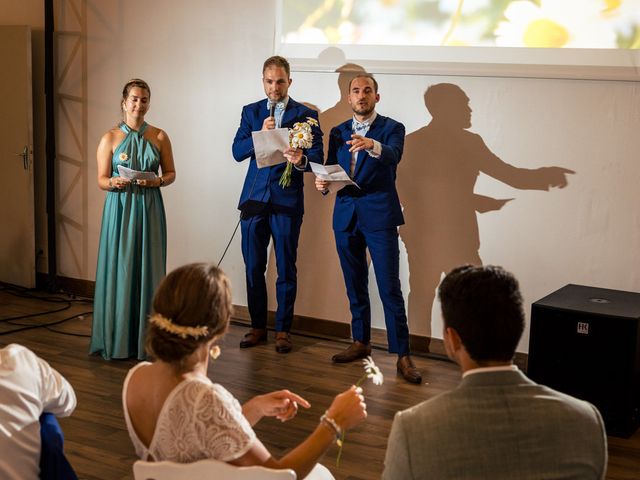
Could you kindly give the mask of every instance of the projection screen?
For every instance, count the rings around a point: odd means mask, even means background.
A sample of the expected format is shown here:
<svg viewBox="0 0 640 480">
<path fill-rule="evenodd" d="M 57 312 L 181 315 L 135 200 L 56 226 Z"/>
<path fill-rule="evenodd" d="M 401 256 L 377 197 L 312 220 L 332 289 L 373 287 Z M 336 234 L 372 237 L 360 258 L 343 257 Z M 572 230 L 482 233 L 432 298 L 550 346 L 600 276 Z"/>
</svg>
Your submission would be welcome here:
<svg viewBox="0 0 640 480">
<path fill-rule="evenodd" d="M 371 71 L 390 73 L 446 74 L 585 78 L 640 81 L 640 0 L 305 0 L 278 0 L 275 45 L 276 52 L 290 58 L 295 66 L 303 70 L 328 70 L 341 58 L 364 66 Z"/>
</svg>

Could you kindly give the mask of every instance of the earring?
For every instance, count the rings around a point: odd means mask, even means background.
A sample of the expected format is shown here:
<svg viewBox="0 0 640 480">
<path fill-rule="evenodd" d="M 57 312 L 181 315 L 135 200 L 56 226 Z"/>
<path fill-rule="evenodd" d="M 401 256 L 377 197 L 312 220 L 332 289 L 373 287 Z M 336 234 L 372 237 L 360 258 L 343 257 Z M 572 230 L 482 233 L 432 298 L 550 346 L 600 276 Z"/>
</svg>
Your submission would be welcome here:
<svg viewBox="0 0 640 480">
<path fill-rule="evenodd" d="M 210 349 L 209 354 L 211 358 L 211 359 L 215 361 L 220 355 L 221 354 L 221 350 L 219 346 L 217 345 L 215 345 Z"/>
</svg>

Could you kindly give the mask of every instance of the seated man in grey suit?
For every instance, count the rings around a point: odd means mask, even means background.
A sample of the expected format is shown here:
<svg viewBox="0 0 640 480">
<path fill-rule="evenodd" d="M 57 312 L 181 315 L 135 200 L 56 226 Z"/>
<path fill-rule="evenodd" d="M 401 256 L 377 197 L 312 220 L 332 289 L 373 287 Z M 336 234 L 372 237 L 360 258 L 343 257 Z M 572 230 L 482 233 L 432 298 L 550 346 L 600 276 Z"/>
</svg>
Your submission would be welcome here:
<svg viewBox="0 0 640 480">
<path fill-rule="evenodd" d="M 466 266 L 456 268 L 445 277 L 439 288 L 444 324 L 443 339 L 448 356 L 460 366 L 463 379 L 458 387 L 396 414 L 388 441 L 383 480 L 422 479 L 605 479 L 607 460 L 606 436 L 601 416 L 594 406 L 531 381 L 511 362 L 525 325 L 522 299 L 516 279 L 502 268 L 493 266 Z"/>
</svg>

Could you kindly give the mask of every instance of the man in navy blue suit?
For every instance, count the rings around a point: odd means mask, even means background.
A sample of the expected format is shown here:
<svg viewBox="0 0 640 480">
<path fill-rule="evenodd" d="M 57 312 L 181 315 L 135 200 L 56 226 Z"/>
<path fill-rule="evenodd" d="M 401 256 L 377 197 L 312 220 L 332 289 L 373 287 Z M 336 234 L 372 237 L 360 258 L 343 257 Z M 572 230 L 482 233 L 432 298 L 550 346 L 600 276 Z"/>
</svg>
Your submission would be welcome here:
<svg viewBox="0 0 640 480">
<path fill-rule="evenodd" d="M 263 86 L 267 98 L 245 106 L 242 112 L 241 121 L 233 142 L 232 151 L 236 161 L 250 160 L 238 207 L 241 211 L 242 252 L 245 264 L 248 304 L 252 327 L 240 343 L 241 348 L 252 347 L 267 340 L 267 291 L 265 279 L 269 241 L 273 238 L 277 269 L 276 294 L 277 300 L 276 323 L 276 351 L 287 354 L 292 348 L 289 332 L 291 327 L 297 287 L 296 261 L 298 241 L 304 208 L 303 193 L 303 172 L 309 170 L 309 162 L 323 163 L 322 133 L 317 125 L 312 128 L 313 138 L 312 147 L 305 151 L 289 147 L 283 153 L 287 162 L 270 167 L 258 168 L 256 161 L 252 135 L 253 131 L 290 127 L 297 122 L 304 122 L 309 118 L 318 119 L 317 112 L 295 101 L 287 95 L 291 82 L 289 63 L 284 57 L 276 56 L 267 59 L 263 66 Z M 288 161 L 293 165 L 290 185 L 285 187 L 278 184 Z"/>
<path fill-rule="evenodd" d="M 338 191 L 335 202 L 333 221 L 336 244 L 350 304 L 353 342 L 345 351 L 333 356 L 332 361 L 339 363 L 350 362 L 370 355 L 371 312 L 368 288 L 368 268 L 366 252 L 368 247 L 374 268 L 384 310 L 389 352 L 398 354 L 397 370 L 410 383 L 421 383 L 422 377 L 410 358 L 408 325 L 399 277 L 399 252 L 397 227 L 404 223 L 401 207 L 395 185 L 397 166 L 401 158 L 404 144 L 405 128 L 401 123 L 376 113 L 375 106 L 380 99 L 377 82 L 372 75 L 364 73 L 354 77 L 349 84 L 348 101 L 354 114 L 352 118 L 331 130 L 327 164 L 340 164 L 359 187 L 351 185 Z M 328 190 L 329 182 L 316 179 L 316 188 L 325 194 Z"/>
</svg>

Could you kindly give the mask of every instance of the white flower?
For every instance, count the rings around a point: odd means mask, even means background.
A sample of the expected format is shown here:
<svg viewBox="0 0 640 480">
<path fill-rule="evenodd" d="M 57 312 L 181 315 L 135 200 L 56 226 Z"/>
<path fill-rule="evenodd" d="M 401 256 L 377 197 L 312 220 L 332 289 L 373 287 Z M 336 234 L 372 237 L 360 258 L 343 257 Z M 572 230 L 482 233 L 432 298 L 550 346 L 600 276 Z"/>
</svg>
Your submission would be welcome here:
<svg viewBox="0 0 640 480">
<path fill-rule="evenodd" d="M 305 122 L 301 122 L 295 123 L 292 129 L 291 128 L 289 133 L 290 137 L 290 145 L 295 148 L 306 149 L 311 148 L 313 139 L 313 135 L 311 129 L 310 120 L 314 122 L 317 126 L 317 122 L 311 118 Z"/>
<path fill-rule="evenodd" d="M 124 161 L 123 162 L 128 160 L 128 156 L 126 152 L 121 152 L 119 156 L 120 161 Z"/>
<path fill-rule="evenodd" d="M 318 121 L 308 116 L 306 122 L 297 122 L 289 130 L 289 143 L 291 147 L 301 149 L 310 149 L 313 145 L 313 135 L 311 125 L 318 126 Z M 278 183 L 284 188 L 291 186 L 292 164 L 288 162 L 283 173 Z"/>
<path fill-rule="evenodd" d="M 509 4 L 504 13 L 507 20 L 499 23 L 495 31 L 496 37 L 496 44 L 500 46 L 520 47 L 557 48 L 563 47 L 576 48 L 616 48 L 616 37 L 615 33 L 609 24 L 603 20 L 602 14 L 603 8 L 602 0 L 540 0 L 540 6 L 528 0 L 517 0 Z"/>
<path fill-rule="evenodd" d="M 311 131 L 311 126 L 309 120 L 312 120 L 317 126 L 317 122 L 312 118 L 308 117 L 308 120 L 305 122 L 299 122 L 295 123 L 292 129 L 294 131 Z"/>
<path fill-rule="evenodd" d="M 294 131 L 291 134 L 290 143 L 292 147 L 297 148 L 304 149 L 312 147 L 312 135 L 310 132 L 303 130 Z"/>
<path fill-rule="evenodd" d="M 363 381 L 370 377 L 374 385 L 382 385 L 383 381 L 383 374 L 374 362 L 371 356 L 368 356 L 363 359 L 365 374 L 361 376 L 354 386 L 359 387 Z M 340 460 L 345 439 L 345 432 L 343 431 L 340 439 L 336 441 L 339 448 L 338 455 L 336 459 L 336 466 L 339 466 Z"/>
<path fill-rule="evenodd" d="M 383 374 L 373 361 L 371 356 L 369 356 L 363 359 L 364 369 L 366 373 L 367 377 L 371 379 L 374 385 L 383 385 Z"/>
</svg>

